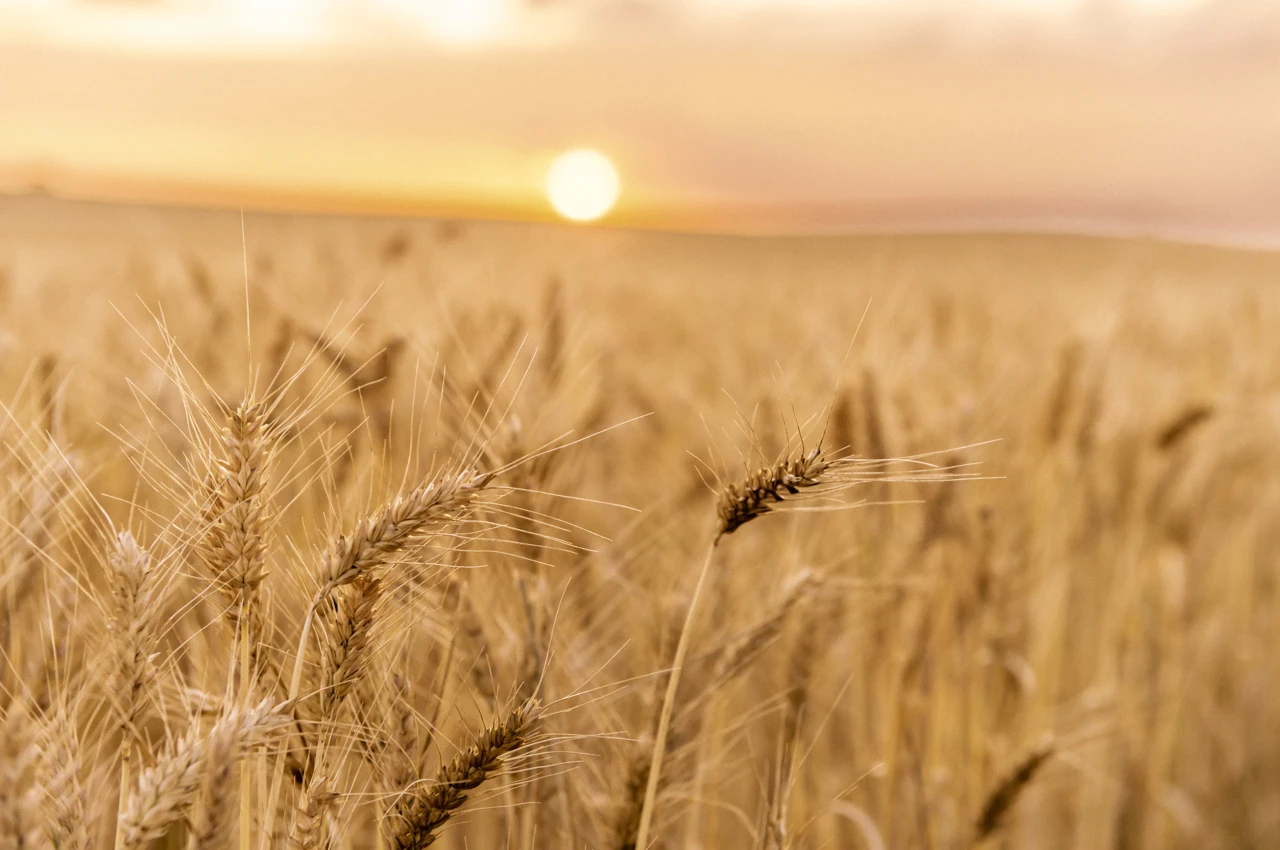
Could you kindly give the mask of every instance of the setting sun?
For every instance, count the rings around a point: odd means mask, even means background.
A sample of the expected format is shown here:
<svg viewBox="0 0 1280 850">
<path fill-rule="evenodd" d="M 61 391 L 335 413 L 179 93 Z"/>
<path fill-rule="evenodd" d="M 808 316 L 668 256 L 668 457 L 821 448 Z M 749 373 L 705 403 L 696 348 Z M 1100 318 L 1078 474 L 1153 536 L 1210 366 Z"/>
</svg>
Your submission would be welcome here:
<svg viewBox="0 0 1280 850">
<path fill-rule="evenodd" d="M 546 184 L 547 195 L 553 207 L 565 218 L 576 221 L 592 221 L 600 218 L 611 210 L 618 197 L 620 185 L 618 174 L 613 164 L 605 155 L 593 150 L 579 149 L 561 154 L 553 163 L 548 173 Z"/>
</svg>

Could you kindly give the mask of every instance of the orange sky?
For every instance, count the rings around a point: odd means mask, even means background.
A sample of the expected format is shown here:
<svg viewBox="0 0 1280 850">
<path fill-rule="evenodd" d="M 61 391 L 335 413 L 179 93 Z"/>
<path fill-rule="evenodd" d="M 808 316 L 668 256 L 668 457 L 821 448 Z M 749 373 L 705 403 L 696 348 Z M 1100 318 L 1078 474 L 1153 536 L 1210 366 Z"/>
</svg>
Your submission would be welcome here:
<svg viewBox="0 0 1280 850">
<path fill-rule="evenodd" d="M 310 209 L 398 211 L 526 218 L 551 217 L 541 186 L 550 158 L 565 148 L 588 145 L 611 155 L 625 184 L 612 224 L 738 232 L 805 232 L 874 229 L 1012 228 L 1140 233 L 1280 245 L 1280 4 L 1271 0 L 988 0 L 899 4 L 870 0 L 599 2 L 489 0 L 491 16 L 475 22 L 451 17 L 450 1 L 216 0 L 0 0 L 0 191 L 46 190 L 79 196 Z"/>
</svg>

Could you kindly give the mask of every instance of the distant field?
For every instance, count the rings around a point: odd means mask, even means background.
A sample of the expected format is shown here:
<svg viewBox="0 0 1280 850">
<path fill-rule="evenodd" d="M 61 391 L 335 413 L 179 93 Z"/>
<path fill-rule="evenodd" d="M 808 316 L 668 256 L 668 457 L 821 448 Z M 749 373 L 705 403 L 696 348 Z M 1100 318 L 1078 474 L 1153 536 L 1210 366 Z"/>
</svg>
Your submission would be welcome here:
<svg viewBox="0 0 1280 850">
<path fill-rule="evenodd" d="M 264 216 L 184 210 L 0 199 L 0 529 L 3 744 L 0 748 L 0 849 L 41 834 L 60 846 L 108 846 L 119 808 L 125 844 L 213 835 L 224 847 L 274 829 L 312 847 L 382 847 L 420 847 L 437 836 L 416 820 L 435 812 L 441 847 L 630 847 L 648 811 L 651 840 L 667 848 L 1268 847 L 1280 845 L 1280 373 L 1280 254 L 1081 237 L 968 235 L 750 239 L 479 222 Z M 145 821 L 147 777 L 172 766 L 172 743 L 188 729 L 207 751 L 196 780 L 245 752 L 245 795 L 198 780 Z M 473 473 L 500 472 L 441 513 L 379 525 L 388 498 Z M 486 725 L 506 735 L 474 786 L 447 779 Z M 659 723 L 686 609 L 710 545 L 711 561 L 664 724 Z M 344 546 L 414 524 L 333 585 Z M 126 528 L 150 554 L 153 574 L 128 579 L 115 533 Z M 245 721 L 234 694 L 272 703 L 275 719 Z M 794 467 L 820 445 L 830 467 L 801 482 Z M 303 700 L 282 707 L 296 662 Z M 317 622 L 297 657 L 309 601 Z M 665 753 L 657 782 L 647 782 L 655 748 Z M 233 812 L 243 798 L 254 814 L 243 827 Z"/>
</svg>

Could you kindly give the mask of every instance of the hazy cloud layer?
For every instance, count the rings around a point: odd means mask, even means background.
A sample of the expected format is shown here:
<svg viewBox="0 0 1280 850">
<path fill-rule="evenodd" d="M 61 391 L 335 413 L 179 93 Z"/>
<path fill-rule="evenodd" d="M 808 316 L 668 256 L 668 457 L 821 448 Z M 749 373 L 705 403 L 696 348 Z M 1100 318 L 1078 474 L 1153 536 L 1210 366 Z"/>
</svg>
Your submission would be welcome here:
<svg viewBox="0 0 1280 850">
<path fill-rule="evenodd" d="M 37 185 L 78 194 L 295 206 L 394 209 L 537 217 L 547 214 L 540 187 L 544 168 L 556 150 L 587 143 L 615 158 L 626 183 L 618 223 L 738 231 L 986 227 L 1117 230 L 1265 242 L 1280 240 L 1280 3 L 1246 0 L 923 4 L 906 14 L 890 3 L 639 2 L 579 3 L 553 0 L 502 7 L 487 21 L 450 20 L 446 6 L 320 4 L 275 3 L 276 17 L 255 20 L 245 7 L 211 3 L 70 4 L 0 1 L 0 188 L 19 191 Z"/>
</svg>

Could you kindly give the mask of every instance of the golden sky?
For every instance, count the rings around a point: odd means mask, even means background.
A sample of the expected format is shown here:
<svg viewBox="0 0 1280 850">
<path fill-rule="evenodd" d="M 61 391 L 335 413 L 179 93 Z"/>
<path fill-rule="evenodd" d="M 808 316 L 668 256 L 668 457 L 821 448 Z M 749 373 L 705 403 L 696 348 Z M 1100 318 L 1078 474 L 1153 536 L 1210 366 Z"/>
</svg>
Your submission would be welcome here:
<svg viewBox="0 0 1280 850">
<path fill-rule="evenodd" d="M 542 183 L 555 154 L 582 145 L 606 152 L 621 173 L 622 195 L 608 223 L 733 232 L 989 228 L 1103 231 L 1280 245 L 1280 0 L 623 0 L 0 0 L 0 192 L 44 190 L 84 197 L 294 208 L 542 218 L 553 216 Z"/>
</svg>

